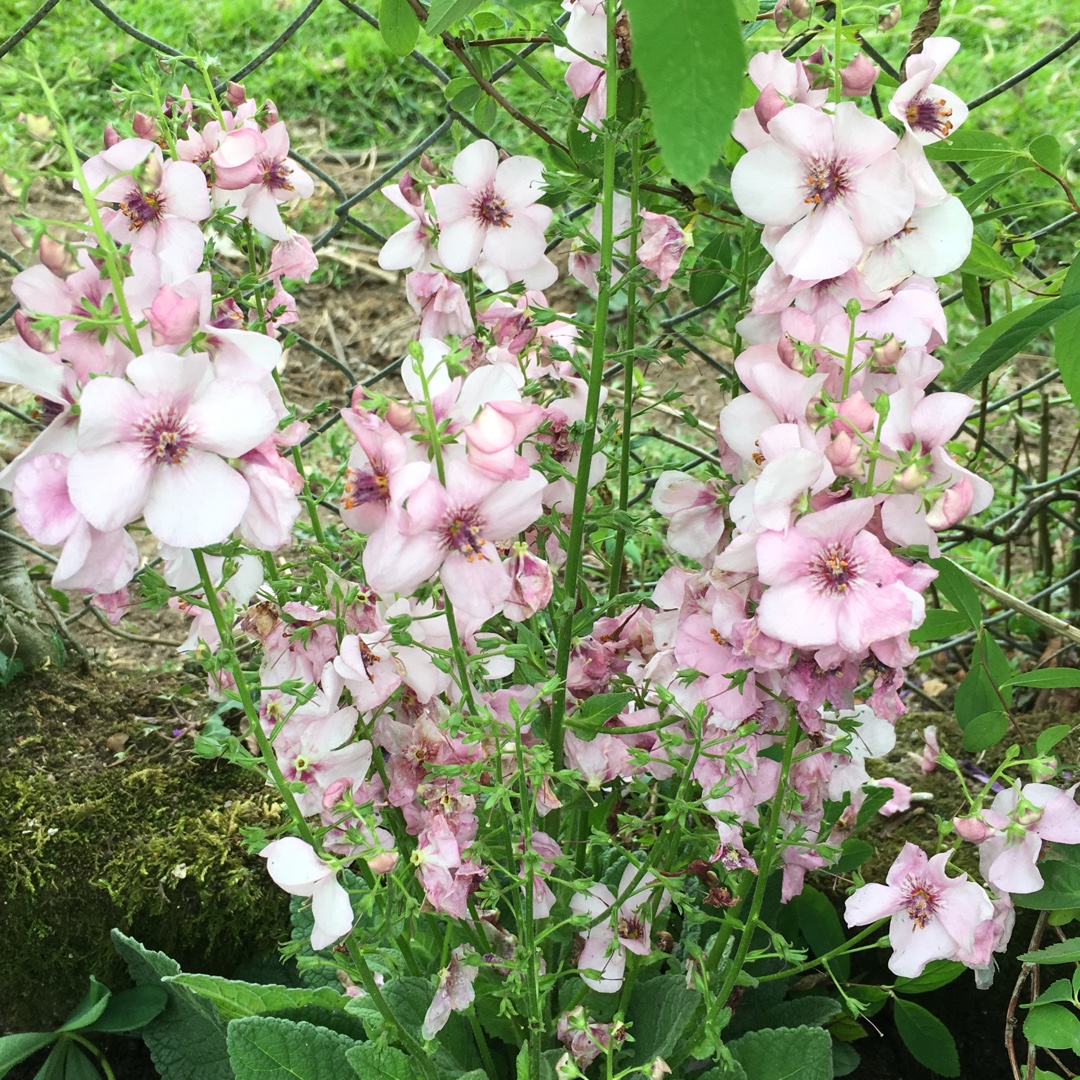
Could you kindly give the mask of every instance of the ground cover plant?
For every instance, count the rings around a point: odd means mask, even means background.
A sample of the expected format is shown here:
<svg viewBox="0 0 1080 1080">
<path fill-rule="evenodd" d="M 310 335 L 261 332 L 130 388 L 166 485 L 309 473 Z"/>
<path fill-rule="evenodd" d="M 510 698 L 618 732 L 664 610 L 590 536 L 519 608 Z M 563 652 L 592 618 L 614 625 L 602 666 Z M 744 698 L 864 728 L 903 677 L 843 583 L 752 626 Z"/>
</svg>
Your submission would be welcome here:
<svg viewBox="0 0 1080 1080">
<path fill-rule="evenodd" d="M 1080 632 L 1050 609 L 1073 538 L 1070 438 L 1050 446 L 1053 420 L 1073 431 L 1080 296 L 1068 238 L 1077 215 L 1068 132 L 990 131 L 954 79 L 963 50 L 933 5 L 899 35 L 897 8 L 720 5 L 568 0 L 563 9 L 383 0 L 375 17 L 349 3 L 332 10 L 377 25 L 357 87 L 400 89 L 402 108 L 363 117 L 362 137 L 408 140 L 437 125 L 350 198 L 324 163 L 294 149 L 292 119 L 271 78 L 301 97 L 324 69 L 282 63 L 284 45 L 320 5 L 310 3 L 284 32 L 260 93 L 198 34 L 179 49 L 94 2 L 93 9 L 160 56 L 155 66 L 123 63 L 112 98 L 64 103 L 106 69 L 60 66 L 33 35 L 5 43 L 13 105 L 3 186 L 15 202 L 11 334 L 0 346 L 7 416 L 25 425 L 1 475 L 7 544 L 52 565 L 35 583 L 12 557 L 4 603 L 5 684 L 63 662 L 84 613 L 113 628 L 160 608 L 184 621 L 186 663 L 205 672 L 209 715 L 173 733 L 205 767 L 249 770 L 275 793 L 281 819 L 233 826 L 292 904 L 293 937 L 271 982 L 185 972 L 150 941 L 112 933 L 136 988 L 113 994 L 98 980 L 60 1028 L 0 1039 L 0 1069 L 41 1055 L 41 1076 L 112 1072 L 100 1035 L 139 1032 L 164 1076 L 813 1077 L 856 1075 L 863 1043 L 887 1017 L 922 1070 L 962 1075 L 953 1033 L 918 996 L 952 984 L 991 988 L 1010 954 L 1024 965 L 992 1032 L 1012 1076 L 1067 1076 L 1080 1036 L 1077 1000 L 1080 816 L 1074 797 L 1071 716 L 1025 725 L 1025 698 L 1080 688 L 1069 654 Z M 368 273 L 402 284 L 408 329 L 393 364 L 361 370 L 330 332 L 331 351 L 309 340 L 297 300 L 352 229 L 367 241 Z M 908 812 L 920 793 L 882 768 L 913 695 L 932 702 L 948 690 L 954 723 L 924 728 L 916 769 L 939 785 L 930 836 L 875 852 L 881 819 Z M 1008 383 L 1008 364 L 1053 327 L 1064 398 Z M 304 347 L 349 379 L 343 401 L 289 374 Z M 76 194 L 55 211 L 35 212 L 33 177 L 46 172 Z M 919 647 L 938 644 L 964 664 L 937 688 Z M 695 400 L 678 374 L 692 356 L 715 369 L 714 387 Z M 250 13 L 225 7 L 223 47 L 243 49 Z M 404 72 L 406 56 L 440 88 L 429 100 Z M 356 108 L 320 91 L 340 132 Z M 995 633 L 980 595 L 1018 617 Z M 1013 942 L 1018 913 L 1034 912 L 1028 951 Z M 1012 463 L 993 439 L 1007 421 L 1017 425 Z M 1041 433 L 1022 412 L 1025 396 L 1041 393 Z M 1037 442 L 1038 470 L 1021 471 L 1026 434 Z M 377 192 L 381 209 L 361 220 L 353 209 Z M 1044 987 L 1040 966 L 1071 969 Z"/>
</svg>

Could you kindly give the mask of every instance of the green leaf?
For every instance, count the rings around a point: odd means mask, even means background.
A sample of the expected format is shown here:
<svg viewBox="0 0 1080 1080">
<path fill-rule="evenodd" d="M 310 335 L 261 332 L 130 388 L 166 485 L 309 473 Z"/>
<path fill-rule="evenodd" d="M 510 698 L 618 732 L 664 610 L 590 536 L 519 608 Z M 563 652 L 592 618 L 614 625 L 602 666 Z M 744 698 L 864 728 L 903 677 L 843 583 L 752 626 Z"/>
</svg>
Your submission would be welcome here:
<svg viewBox="0 0 1080 1080">
<path fill-rule="evenodd" d="M 814 956 L 821 956 L 843 945 L 846 940 L 846 934 L 831 900 L 823 893 L 811 886 L 806 886 L 800 895 L 792 899 L 789 905 L 795 911 L 801 933 L 811 947 Z M 850 973 L 850 957 L 838 956 L 829 962 L 831 970 L 840 980 L 846 980 Z"/>
<path fill-rule="evenodd" d="M 29 1032 L 9 1035 L 0 1037 L 0 1076 L 4 1075 L 17 1064 L 34 1053 L 50 1044 L 57 1037 L 55 1032 Z"/>
<path fill-rule="evenodd" d="M 938 989 L 952 982 L 967 970 L 962 963 L 945 960 L 937 960 L 928 964 L 919 976 L 911 978 L 898 978 L 893 986 L 897 993 L 910 994 L 924 993 Z"/>
<path fill-rule="evenodd" d="M 228 1058 L 225 1026 L 209 1003 L 199 999 L 181 987 L 165 985 L 169 1000 L 163 1012 L 144 1028 L 142 1035 L 162 1080 L 235 1080 Z M 181 973 L 179 965 L 163 953 L 148 950 L 138 942 L 114 929 L 112 935 L 114 947 L 125 962 L 132 978 L 138 985 L 160 986 L 162 977 Z"/>
<path fill-rule="evenodd" d="M 138 986 L 111 996 L 104 1013 L 85 1030 L 104 1033 L 115 1033 L 135 1031 L 145 1026 L 163 1011 L 168 1001 L 168 994 L 163 986 Z"/>
<path fill-rule="evenodd" d="M 1080 962 L 1080 938 L 1074 938 L 1059 942 L 1035 951 L 1022 954 L 1017 958 L 1024 962 L 1062 964 L 1076 962 Z"/>
<path fill-rule="evenodd" d="M 90 976 L 90 986 L 85 996 L 58 1031 L 60 1032 L 75 1031 L 85 1027 L 97 1020 L 105 1010 L 112 992 L 97 980 L 94 976 Z"/>
<path fill-rule="evenodd" d="M 1036 744 L 1036 753 L 1041 756 L 1047 755 L 1066 737 L 1070 734 L 1072 727 L 1068 724 L 1059 724 L 1042 731 L 1037 737 Z"/>
<path fill-rule="evenodd" d="M 628 705 L 635 700 L 635 694 L 627 692 L 594 694 L 584 700 L 572 718 L 576 723 L 589 730 L 597 729 L 608 720 L 617 715 Z"/>
<path fill-rule="evenodd" d="M 917 629 L 910 632 L 909 637 L 913 643 L 941 641 L 963 634 L 972 628 L 968 617 L 964 612 L 942 609 L 931 609 L 926 612 L 924 621 Z"/>
<path fill-rule="evenodd" d="M 1080 845 L 1055 844 L 1044 848 L 1038 867 L 1045 883 L 1041 889 L 1033 893 L 1013 894 L 1015 906 L 1038 910 L 1055 911 L 1080 907 Z"/>
<path fill-rule="evenodd" d="M 877 850 L 874 846 L 866 841 L 856 838 L 850 838 L 843 843 L 840 856 L 834 869 L 838 873 L 848 873 L 864 864 Z"/>
<path fill-rule="evenodd" d="M 480 0 L 432 0 L 429 7 L 428 16 L 425 26 L 426 32 L 431 36 L 437 36 L 447 29 L 450 25 L 467 15 L 480 4 Z"/>
<path fill-rule="evenodd" d="M 229 1022 L 227 1033 L 228 1058 L 238 1080 L 348 1080 L 352 1075 L 346 1056 L 348 1050 L 354 1046 L 353 1041 L 333 1031 L 304 1022 L 296 1022 L 268 1016 L 251 1016 Z"/>
<path fill-rule="evenodd" d="M 632 59 L 652 108 L 654 128 L 664 164 L 681 183 L 693 186 L 705 178 L 722 153 L 741 100 L 745 61 L 741 30 L 733 0 L 625 0 L 634 36 Z"/>
<path fill-rule="evenodd" d="M 1015 276 L 1015 269 L 1007 260 L 994 249 L 976 236 L 973 236 L 971 249 L 961 268 L 960 272 L 991 280 L 1009 280 Z"/>
<path fill-rule="evenodd" d="M 791 1028 L 803 1026 L 823 1027 L 836 1019 L 843 1009 L 841 1003 L 834 999 L 820 995 L 810 995 L 803 997 L 784 1001 L 763 1011 L 759 1018 L 755 1016 L 754 1028 Z"/>
<path fill-rule="evenodd" d="M 861 1062 L 859 1053 L 851 1046 L 845 1043 L 833 1043 L 833 1076 L 837 1078 L 849 1075 L 855 1071 Z"/>
<path fill-rule="evenodd" d="M 958 194 L 959 199 L 970 212 L 981 204 L 995 189 L 1007 180 L 1012 179 L 1016 174 L 1012 172 L 1001 172 L 983 179 L 966 188 Z"/>
<path fill-rule="evenodd" d="M 346 1051 L 346 1059 L 361 1080 L 414 1080 L 414 1072 L 408 1057 L 401 1051 L 382 1042 L 365 1042 L 354 1046 Z"/>
<path fill-rule="evenodd" d="M 1075 1043 L 1080 1042 L 1080 1019 L 1074 1010 L 1060 1004 L 1046 1004 L 1031 1009 L 1024 1022 L 1023 1028 L 1025 1039 L 1034 1044 L 1049 1049 L 1071 1049 Z"/>
<path fill-rule="evenodd" d="M 33 1080 L 64 1080 L 65 1067 L 68 1053 L 76 1045 L 68 1039 L 62 1038 L 53 1048 Z"/>
<path fill-rule="evenodd" d="M 968 628 L 977 629 L 981 624 L 983 615 L 982 608 L 978 593 L 971 581 L 955 562 L 945 557 L 927 560 L 928 564 L 938 572 L 934 587 L 951 603 L 958 613 L 964 614 L 968 620 Z"/>
<path fill-rule="evenodd" d="M 1002 315 L 972 339 L 968 344 L 952 353 L 952 361 L 959 369 L 966 371 L 973 365 L 989 345 L 1007 330 L 1021 320 L 1050 302 L 1048 299 L 1040 299 Z M 970 385 L 978 381 L 977 377 Z"/>
<path fill-rule="evenodd" d="M 1063 383 L 1074 405 L 1080 408 L 1080 310 L 1061 317 L 1055 331 L 1055 356 Z M 1073 262 L 1066 274 L 1061 287 L 1062 296 L 1075 294 L 1080 291 L 1080 258 Z"/>
<path fill-rule="evenodd" d="M 318 1005 L 333 1009 L 343 1009 L 348 997 L 330 987 L 312 988 L 288 987 L 270 984 L 255 984 L 227 979 L 212 975 L 183 973 L 165 979 L 164 982 L 178 984 L 213 1002 L 223 1018 L 227 1020 L 311 1005 Z"/>
<path fill-rule="evenodd" d="M 977 360 L 960 378 L 954 386 L 954 390 L 963 391 L 972 387 L 1013 357 L 1039 335 L 1047 330 L 1060 318 L 1080 308 L 1080 292 L 1062 295 L 1052 300 L 1034 303 L 1022 309 L 1024 316 L 1012 323 L 985 348 Z M 1004 316 L 987 329 L 992 331 L 1004 321 Z M 984 335 L 979 334 L 976 341 Z"/>
<path fill-rule="evenodd" d="M 101 1080 L 101 1075 L 96 1066 L 77 1045 L 70 1045 L 64 1064 L 64 1080 Z"/>
<path fill-rule="evenodd" d="M 1072 688 L 1080 687 L 1080 670 L 1069 668 L 1051 668 L 1016 674 L 1010 678 L 1007 685 L 1014 686 L 1043 688 L 1066 687 Z"/>
<path fill-rule="evenodd" d="M 764 1029 L 751 1032 L 728 1044 L 728 1048 L 735 1060 L 752 1080 L 833 1080 L 832 1039 L 823 1028 L 803 1026 L 796 1028 Z"/>
<path fill-rule="evenodd" d="M 975 752 L 980 752 L 1000 742 L 1006 735 L 1009 724 L 1009 717 L 999 709 L 981 714 L 970 719 L 963 726 L 962 748 Z"/>
<path fill-rule="evenodd" d="M 901 998 L 896 998 L 894 1008 L 895 1021 L 898 1033 L 912 1056 L 923 1065 L 939 1075 L 946 1077 L 960 1077 L 959 1057 L 953 1037 L 945 1025 L 926 1009 L 919 1005 Z"/>
<path fill-rule="evenodd" d="M 634 1040 L 631 1064 L 637 1066 L 645 1065 L 658 1057 L 668 1057 L 679 1042 L 684 1030 L 702 999 L 698 992 L 687 989 L 685 977 L 678 975 L 661 975 L 637 985 L 626 1018 L 631 1023 Z"/>
<path fill-rule="evenodd" d="M 950 138 L 925 147 L 926 157 L 931 160 L 950 161 L 993 162 L 1004 168 L 1011 158 L 1022 157 L 1022 152 L 1015 149 L 1002 137 L 989 132 L 967 127 L 955 134 Z"/>
<path fill-rule="evenodd" d="M 384 41 L 388 47 L 396 56 L 403 57 L 409 55 L 416 44 L 420 32 L 419 19 L 407 0 L 380 0 L 378 14 L 379 28 Z"/>
<path fill-rule="evenodd" d="M 1028 152 L 1037 164 L 1051 173 L 1060 174 L 1062 163 L 1061 147 L 1057 138 L 1050 134 L 1044 134 L 1035 139 L 1028 148 Z"/>
<path fill-rule="evenodd" d="M 1020 1006 L 1025 1009 L 1044 1004 L 1073 1001 L 1073 989 L 1069 979 L 1059 979 L 1039 995 L 1035 1002 L 1027 1004 Z"/>
<path fill-rule="evenodd" d="M 730 236 L 725 232 L 713 238 L 700 254 L 690 274 L 689 285 L 690 298 L 694 305 L 699 306 L 706 304 L 719 294 L 727 278 L 726 267 L 730 265 L 731 255 Z"/>
</svg>

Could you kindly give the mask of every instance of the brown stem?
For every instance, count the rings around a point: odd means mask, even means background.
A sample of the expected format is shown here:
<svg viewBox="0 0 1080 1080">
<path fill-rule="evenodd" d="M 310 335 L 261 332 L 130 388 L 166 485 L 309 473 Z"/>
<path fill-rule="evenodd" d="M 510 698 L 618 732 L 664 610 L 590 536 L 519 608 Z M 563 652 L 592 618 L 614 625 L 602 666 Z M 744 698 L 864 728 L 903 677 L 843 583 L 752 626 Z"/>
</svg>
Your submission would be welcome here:
<svg viewBox="0 0 1080 1080">
<path fill-rule="evenodd" d="M 1035 162 L 1036 169 L 1049 177 L 1060 185 L 1073 212 L 1080 213 L 1080 207 L 1069 185 L 1065 179 Z"/>
<path fill-rule="evenodd" d="M 1013 1074 L 1015 1080 L 1022 1080 L 1014 1043 L 1014 1030 L 1017 1020 L 1016 1013 L 1020 995 L 1024 986 L 1037 964 L 1025 962 L 1022 966 L 1007 1009 L 1004 1040 Z M 1038 949 L 1047 923 L 1049 912 L 1041 912 L 1027 950 L 1030 952 Z"/>
<path fill-rule="evenodd" d="M 487 47 L 501 45 L 524 44 L 541 44 L 550 42 L 550 38 L 546 34 L 533 37 L 522 36 L 485 39 L 477 39 L 467 40 L 463 43 L 470 47 Z"/>
</svg>

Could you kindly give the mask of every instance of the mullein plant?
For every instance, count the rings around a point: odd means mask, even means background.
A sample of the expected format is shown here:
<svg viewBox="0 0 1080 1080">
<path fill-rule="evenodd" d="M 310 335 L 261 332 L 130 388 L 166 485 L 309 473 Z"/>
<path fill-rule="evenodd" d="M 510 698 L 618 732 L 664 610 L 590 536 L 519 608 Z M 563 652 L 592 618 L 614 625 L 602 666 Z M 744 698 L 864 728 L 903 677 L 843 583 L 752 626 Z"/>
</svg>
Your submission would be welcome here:
<svg viewBox="0 0 1080 1080">
<path fill-rule="evenodd" d="M 619 1052 L 637 972 L 676 963 L 717 1032 L 760 923 L 764 882 L 778 869 L 783 903 L 801 894 L 807 873 L 835 865 L 873 786 L 865 761 L 889 753 L 933 569 L 912 552 L 937 553 L 937 533 L 990 504 L 991 486 L 954 459 L 948 447 L 973 403 L 963 394 L 930 391 L 948 329 L 934 278 L 958 268 L 970 250 L 972 219 L 936 178 L 922 149 L 963 122 L 959 99 L 933 83 L 956 43 L 930 39 L 892 99 L 892 127 L 859 109 L 877 74 L 865 57 L 803 64 L 769 52 L 750 62 L 758 100 L 737 116 L 732 195 L 771 258 L 747 298 L 734 365 L 743 390 L 713 418 L 720 470 L 710 477 L 664 471 L 650 493 L 671 557 L 648 588 L 597 581 L 583 557 L 595 514 L 626 536 L 626 486 L 613 517 L 597 492 L 619 488 L 629 460 L 604 433 L 606 313 L 620 292 L 639 316 L 646 294 L 669 297 L 693 237 L 676 216 L 643 206 L 641 154 L 621 191 L 607 168 L 594 215 L 571 224 L 570 272 L 596 299 L 596 324 L 552 310 L 543 292 L 558 282 L 544 164 L 478 140 L 382 191 L 409 220 L 382 246 L 380 265 L 401 272 L 418 329 L 401 367 L 401 397 L 358 386 L 340 415 L 354 443 L 340 472 L 340 529 L 320 517 L 298 451 L 309 428 L 281 396 L 279 330 L 297 318 L 286 280 L 308 280 L 318 264 L 310 244 L 287 223 L 314 182 L 289 155 L 289 134 L 275 107 L 230 84 L 223 100 L 183 92 L 122 137 L 110 124 L 102 151 L 72 169 L 90 216 L 78 243 L 34 233 L 39 262 L 15 277 L 18 335 L 0 344 L 0 378 L 38 395 L 47 427 L 0 475 L 28 535 L 60 550 L 53 587 L 81 592 L 118 620 L 151 538 L 176 605 L 194 620 L 184 649 L 208 663 L 211 691 L 244 707 L 253 762 L 279 790 L 292 825 L 260 849 L 271 879 L 311 908 L 310 947 L 339 969 L 350 993 L 374 998 L 397 975 L 431 975 L 431 1002 L 421 1029 L 393 1035 L 410 1051 L 487 995 L 530 1049 L 563 1043 L 562 1076 Z M 916 977 L 931 959 L 957 960 L 986 978 L 1012 930 L 1011 894 L 1038 889 L 1041 844 L 1080 842 L 1080 815 L 1070 791 L 1014 785 L 956 822 L 956 842 L 979 843 L 984 884 L 949 870 L 951 848 L 931 857 L 907 844 L 883 884 L 863 884 L 846 901 L 847 924 L 889 930 L 894 973 Z M 629 62 L 625 16 L 597 0 L 567 0 L 566 82 L 607 162 L 625 135 L 611 119 L 619 67 Z M 214 272 L 208 246 L 224 231 L 251 261 L 243 291 Z M 611 999 L 614 1018 L 592 1016 L 598 996 Z M 254 645 L 252 667 L 238 661 L 237 642 Z M 315 542 L 291 550 L 299 521 Z"/>
</svg>

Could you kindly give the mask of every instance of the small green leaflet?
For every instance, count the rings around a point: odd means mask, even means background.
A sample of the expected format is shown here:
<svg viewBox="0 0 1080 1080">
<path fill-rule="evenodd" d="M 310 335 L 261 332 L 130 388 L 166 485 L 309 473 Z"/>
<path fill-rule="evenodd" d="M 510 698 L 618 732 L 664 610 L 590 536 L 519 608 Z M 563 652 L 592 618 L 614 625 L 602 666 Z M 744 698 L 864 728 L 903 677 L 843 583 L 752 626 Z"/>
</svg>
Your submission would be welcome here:
<svg viewBox="0 0 1080 1080">
<path fill-rule="evenodd" d="M 419 35 L 419 22 L 416 14 L 407 0 L 379 0 L 379 28 L 385 43 L 395 55 L 402 57 L 407 56 L 415 45 Z"/>
<path fill-rule="evenodd" d="M 480 4 L 480 0 L 432 0 L 428 12 L 428 16 L 425 26 L 426 32 L 431 36 L 438 36 L 451 25 L 467 15 Z"/>
<path fill-rule="evenodd" d="M 1055 356 L 1063 383 L 1074 405 L 1080 408 L 1080 310 L 1061 316 L 1055 331 Z M 1061 291 L 1062 297 L 1080 293 L 1080 260 L 1074 260 L 1063 281 Z"/>
<path fill-rule="evenodd" d="M 1009 679 L 1007 685 L 1012 686 L 1046 688 L 1073 688 L 1080 687 L 1080 670 L 1073 668 L 1048 668 L 1017 674 Z"/>
<path fill-rule="evenodd" d="M 902 998 L 896 998 L 894 1006 L 894 1012 L 897 1031 L 908 1050 L 917 1061 L 941 1077 L 960 1077 L 960 1063 L 954 1039 L 944 1024 L 925 1008 Z"/>
<path fill-rule="evenodd" d="M 1036 1045 L 1050 1049 L 1072 1049 L 1080 1047 L 1080 1019 L 1074 1010 L 1061 1004 L 1048 1004 L 1038 1006 L 1032 1009 L 1025 1020 L 1023 1029 L 1025 1038 Z"/>
<path fill-rule="evenodd" d="M 1035 963 L 1062 964 L 1080 962 L 1080 938 L 1072 938 L 1032 952 L 1022 954 L 1017 958 L 1024 962 Z"/>
</svg>

